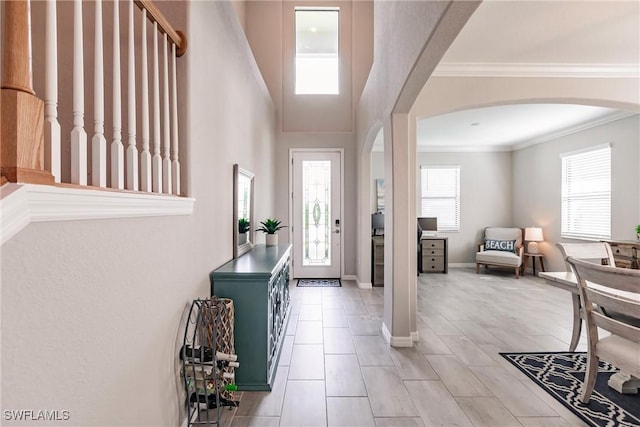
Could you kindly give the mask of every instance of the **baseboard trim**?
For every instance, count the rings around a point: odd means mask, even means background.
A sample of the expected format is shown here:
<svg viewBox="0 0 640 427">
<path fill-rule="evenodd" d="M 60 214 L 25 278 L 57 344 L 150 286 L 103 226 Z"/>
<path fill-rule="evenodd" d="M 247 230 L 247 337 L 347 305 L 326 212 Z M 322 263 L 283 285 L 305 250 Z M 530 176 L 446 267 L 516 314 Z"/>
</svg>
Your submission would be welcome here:
<svg viewBox="0 0 640 427">
<path fill-rule="evenodd" d="M 401 337 L 397 337 L 392 336 L 385 323 L 383 322 L 381 330 L 383 338 L 385 342 L 393 347 L 413 347 L 413 340 L 411 336 Z"/>
<path fill-rule="evenodd" d="M 450 268 L 473 268 L 477 265 L 474 263 L 449 263 L 448 266 Z"/>
<path fill-rule="evenodd" d="M 411 332 L 411 338 L 413 342 L 415 342 L 419 341 L 419 331 L 416 330 Z"/>
<path fill-rule="evenodd" d="M 350 280 L 355 281 L 357 282 L 358 280 L 356 275 L 350 275 L 344 274 L 346 275 L 342 275 L 341 280 Z"/>
</svg>

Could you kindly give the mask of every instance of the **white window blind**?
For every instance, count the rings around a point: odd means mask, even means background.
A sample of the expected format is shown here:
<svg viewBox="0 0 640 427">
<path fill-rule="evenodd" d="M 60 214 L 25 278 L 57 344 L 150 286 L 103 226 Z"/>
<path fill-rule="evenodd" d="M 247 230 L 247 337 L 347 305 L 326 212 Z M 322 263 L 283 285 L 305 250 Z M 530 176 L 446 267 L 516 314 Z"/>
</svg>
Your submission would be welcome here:
<svg viewBox="0 0 640 427">
<path fill-rule="evenodd" d="M 562 237 L 597 239 L 610 238 L 611 222 L 611 148 L 607 146 L 577 153 L 562 155 L 562 184 L 561 233 Z"/>
<path fill-rule="evenodd" d="M 421 211 L 423 217 L 437 217 L 439 231 L 459 231 L 460 225 L 460 166 L 442 167 L 423 166 L 421 169 L 421 193 L 422 201 Z"/>
</svg>

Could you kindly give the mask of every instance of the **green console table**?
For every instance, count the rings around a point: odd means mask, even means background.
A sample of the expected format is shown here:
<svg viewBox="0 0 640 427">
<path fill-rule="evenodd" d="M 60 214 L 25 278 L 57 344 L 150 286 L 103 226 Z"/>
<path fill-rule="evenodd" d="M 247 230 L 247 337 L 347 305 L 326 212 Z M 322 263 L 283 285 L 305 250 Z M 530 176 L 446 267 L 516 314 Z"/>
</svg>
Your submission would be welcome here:
<svg viewBox="0 0 640 427">
<path fill-rule="evenodd" d="M 232 299 L 234 304 L 235 320 L 234 332 L 236 353 L 241 366 L 235 369 L 237 390 L 248 391 L 270 391 L 273 385 L 289 315 L 289 278 L 291 245 L 282 245 L 275 246 L 257 245 L 247 253 L 227 263 L 210 273 L 211 295 Z"/>
</svg>

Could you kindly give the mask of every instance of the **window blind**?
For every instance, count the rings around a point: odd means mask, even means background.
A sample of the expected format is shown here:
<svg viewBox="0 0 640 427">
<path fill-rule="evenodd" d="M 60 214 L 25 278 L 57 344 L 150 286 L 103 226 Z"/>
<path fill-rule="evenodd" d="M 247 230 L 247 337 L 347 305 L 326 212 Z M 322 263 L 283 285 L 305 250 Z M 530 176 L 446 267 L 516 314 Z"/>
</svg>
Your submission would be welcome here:
<svg viewBox="0 0 640 427">
<path fill-rule="evenodd" d="M 562 237 L 574 238 L 605 239 L 610 238 L 611 222 L 611 148 L 609 146 L 602 148 L 598 148 L 574 154 L 562 155 L 562 182 L 561 233 Z"/>
<path fill-rule="evenodd" d="M 439 167 L 423 166 L 421 169 L 421 211 L 423 217 L 438 217 L 438 231 L 459 231 L 460 225 L 460 194 L 459 190 L 460 172 L 460 167 Z"/>
</svg>

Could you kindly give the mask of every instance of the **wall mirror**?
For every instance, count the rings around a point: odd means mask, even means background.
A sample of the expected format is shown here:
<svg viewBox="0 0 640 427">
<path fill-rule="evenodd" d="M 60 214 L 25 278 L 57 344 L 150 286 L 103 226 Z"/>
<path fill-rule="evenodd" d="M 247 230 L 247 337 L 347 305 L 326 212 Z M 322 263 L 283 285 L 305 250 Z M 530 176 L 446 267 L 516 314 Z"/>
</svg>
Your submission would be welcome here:
<svg viewBox="0 0 640 427">
<path fill-rule="evenodd" d="M 233 191 L 234 197 L 233 215 L 234 221 L 233 256 L 236 258 L 252 249 L 254 242 L 254 229 L 255 227 L 253 215 L 254 201 L 254 174 L 239 167 L 238 163 L 234 165 Z"/>
</svg>

